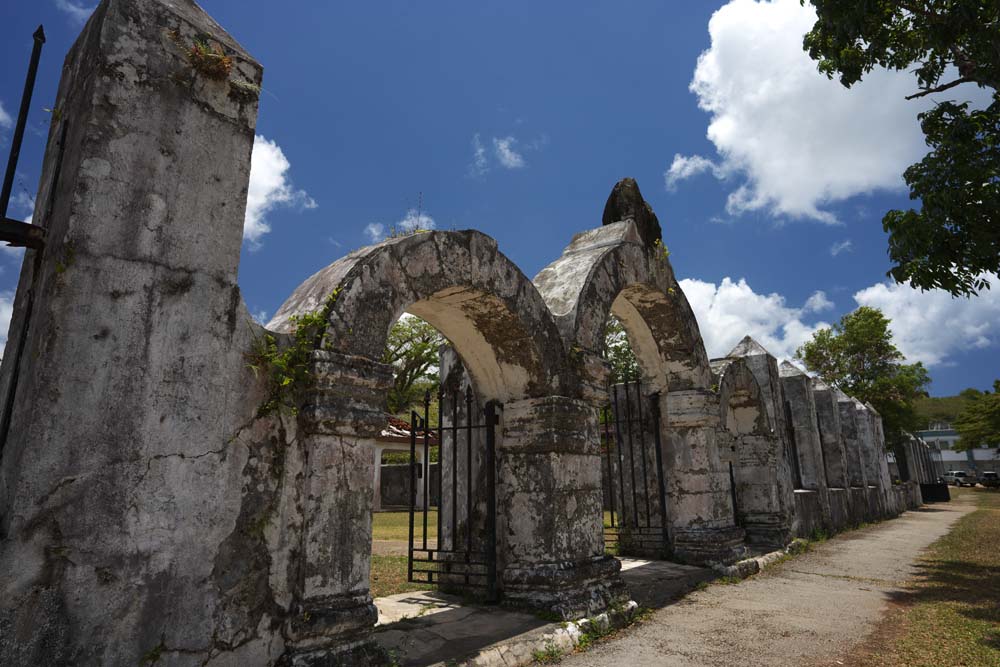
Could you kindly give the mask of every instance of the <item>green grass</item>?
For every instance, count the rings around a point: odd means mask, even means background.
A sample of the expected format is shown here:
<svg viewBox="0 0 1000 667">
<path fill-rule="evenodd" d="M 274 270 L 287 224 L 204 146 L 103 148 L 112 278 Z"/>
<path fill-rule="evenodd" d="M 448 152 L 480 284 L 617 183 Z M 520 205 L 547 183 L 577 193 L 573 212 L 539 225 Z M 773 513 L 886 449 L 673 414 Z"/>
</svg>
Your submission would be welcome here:
<svg viewBox="0 0 1000 667">
<path fill-rule="evenodd" d="M 370 585 L 372 598 L 376 598 L 406 592 L 426 590 L 431 590 L 433 586 L 426 584 L 407 582 L 407 556 L 382 556 L 372 555 Z"/>
<path fill-rule="evenodd" d="M 936 541 L 919 563 L 920 576 L 915 585 L 902 596 L 900 610 L 883 621 L 882 631 L 889 639 L 876 643 L 877 649 L 870 655 L 865 655 L 857 664 L 885 667 L 932 667 L 943 665 L 962 665 L 966 667 L 995 667 L 1000 664 L 1000 493 L 980 489 L 952 490 L 953 502 L 976 502 L 978 509 L 960 519 L 948 534 Z"/>
<path fill-rule="evenodd" d="M 403 541 L 408 540 L 409 512 L 375 512 L 373 516 L 373 540 L 388 540 Z M 428 510 L 428 538 L 437 538 L 437 510 Z M 420 540 L 422 533 L 423 512 L 415 512 L 414 517 L 415 532 L 416 540 Z"/>
</svg>

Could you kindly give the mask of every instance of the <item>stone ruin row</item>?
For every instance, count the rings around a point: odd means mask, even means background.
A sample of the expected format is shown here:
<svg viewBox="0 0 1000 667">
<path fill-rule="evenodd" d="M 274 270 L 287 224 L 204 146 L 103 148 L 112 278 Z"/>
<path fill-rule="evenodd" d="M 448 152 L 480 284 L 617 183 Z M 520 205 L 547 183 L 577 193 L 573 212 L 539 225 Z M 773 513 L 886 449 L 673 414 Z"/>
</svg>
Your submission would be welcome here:
<svg viewBox="0 0 1000 667">
<path fill-rule="evenodd" d="M 47 247 L 25 254 L 0 381 L 7 431 L 0 456 L 0 664 L 134 665 L 152 656 L 169 665 L 368 664 L 381 659 L 370 638 L 377 615 L 369 593 L 374 437 L 382 427 L 391 369 L 379 362 L 389 327 L 404 310 L 431 322 L 452 342 L 474 383 L 477 400 L 503 404 L 497 442 L 498 571 L 504 601 L 576 618 L 628 600 L 617 559 L 605 554 L 597 409 L 608 401 L 608 368 L 601 355 L 605 322 L 612 313 L 628 331 L 646 386 L 658 397 L 672 558 L 693 563 L 733 563 L 752 545 L 781 547 L 794 537 L 889 517 L 918 505 L 927 462 L 913 444 L 905 484 L 890 484 L 878 413 L 776 359 L 748 337 L 725 358 L 709 362 L 695 318 L 663 250 L 657 219 L 629 179 L 615 186 L 600 227 L 577 234 L 559 258 L 530 280 L 482 232 L 421 232 L 357 250 L 315 274 L 293 292 L 266 329 L 253 322 L 237 288 L 244 211 L 262 68 L 191 0 L 103 0 L 65 60 L 33 220 L 47 230 Z M 293 315 L 326 311 L 324 343 L 307 352 L 313 381 L 300 392 L 298 410 L 260 414 L 269 388 L 247 363 L 267 331 L 289 341 Z M 197 39 L 217 45 L 230 61 L 225 71 L 203 67 L 185 48 Z M 731 462 L 741 499 L 737 516 L 728 469 Z"/>
</svg>

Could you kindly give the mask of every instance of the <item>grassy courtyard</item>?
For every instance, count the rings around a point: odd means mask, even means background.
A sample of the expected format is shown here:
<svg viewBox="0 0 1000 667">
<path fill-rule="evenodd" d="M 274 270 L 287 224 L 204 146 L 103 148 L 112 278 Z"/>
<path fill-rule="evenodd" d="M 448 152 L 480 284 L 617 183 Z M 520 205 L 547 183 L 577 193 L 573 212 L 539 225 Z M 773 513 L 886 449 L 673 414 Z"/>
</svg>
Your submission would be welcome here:
<svg viewBox="0 0 1000 667">
<path fill-rule="evenodd" d="M 882 623 L 869 647 L 875 647 L 851 664 L 885 667 L 936 667 L 942 665 L 962 665 L 966 667 L 995 667 L 1000 664 L 1000 492 L 976 488 L 951 490 L 953 501 L 976 503 L 977 509 L 959 520 L 950 532 L 932 545 L 920 562 L 921 576 L 911 589 L 903 595 L 895 609 Z"/>
</svg>

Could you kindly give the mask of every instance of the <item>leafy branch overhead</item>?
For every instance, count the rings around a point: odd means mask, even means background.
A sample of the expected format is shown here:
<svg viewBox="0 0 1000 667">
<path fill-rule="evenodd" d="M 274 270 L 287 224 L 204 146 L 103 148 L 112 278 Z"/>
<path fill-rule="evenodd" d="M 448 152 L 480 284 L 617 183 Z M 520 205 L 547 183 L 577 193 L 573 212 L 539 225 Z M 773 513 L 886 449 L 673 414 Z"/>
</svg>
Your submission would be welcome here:
<svg viewBox="0 0 1000 667">
<path fill-rule="evenodd" d="M 907 99 L 935 95 L 936 107 L 918 115 L 930 152 L 903 174 L 912 199 L 921 201 L 921 209 L 891 210 L 883 217 L 883 227 L 889 234 L 890 277 L 922 289 L 941 288 L 955 295 L 973 295 L 990 286 L 982 274 L 1000 272 L 1000 172 L 1000 2 L 976 0 L 869 0 L 810 0 L 819 18 L 804 40 L 804 47 L 823 73 L 849 87 L 876 67 L 915 71 L 917 88 Z M 971 110 L 966 102 L 938 98 L 943 94 L 954 95 L 964 83 L 988 90 L 992 101 L 985 109 Z"/>
</svg>

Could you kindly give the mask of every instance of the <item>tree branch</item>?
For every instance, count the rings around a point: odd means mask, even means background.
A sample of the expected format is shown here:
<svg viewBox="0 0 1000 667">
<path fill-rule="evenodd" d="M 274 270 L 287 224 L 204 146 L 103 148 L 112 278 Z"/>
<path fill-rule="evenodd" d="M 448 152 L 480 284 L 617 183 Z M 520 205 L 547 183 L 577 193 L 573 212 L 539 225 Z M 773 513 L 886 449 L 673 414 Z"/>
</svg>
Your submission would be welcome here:
<svg viewBox="0 0 1000 667">
<path fill-rule="evenodd" d="M 960 78 L 945 84 L 931 88 L 923 89 L 919 92 L 912 95 L 906 96 L 905 100 L 911 100 L 931 94 L 944 91 L 964 83 L 970 83 L 974 80 L 964 77 L 960 77 Z"/>
</svg>

